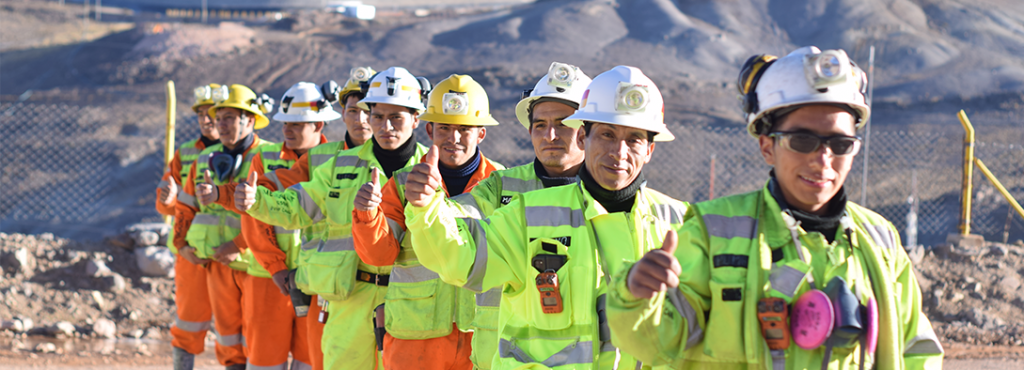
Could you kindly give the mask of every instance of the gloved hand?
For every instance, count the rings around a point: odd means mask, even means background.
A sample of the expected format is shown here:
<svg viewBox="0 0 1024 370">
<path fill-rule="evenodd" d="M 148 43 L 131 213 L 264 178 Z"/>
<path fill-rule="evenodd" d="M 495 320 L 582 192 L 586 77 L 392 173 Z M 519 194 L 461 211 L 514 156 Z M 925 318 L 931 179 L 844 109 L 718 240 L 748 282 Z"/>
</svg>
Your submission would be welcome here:
<svg viewBox="0 0 1024 370">
<path fill-rule="evenodd" d="M 242 212 L 249 210 L 255 203 L 256 188 L 258 179 L 258 175 L 255 171 L 251 171 L 246 180 L 236 185 L 234 196 L 235 208 Z"/>
<path fill-rule="evenodd" d="M 195 254 L 195 248 L 187 245 L 187 246 L 179 248 L 178 253 L 187 261 L 193 264 L 204 266 L 211 261 L 208 259 L 204 259 L 198 258 Z"/>
<path fill-rule="evenodd" d="M 232 241 L 228 241 L 217 248 L 217 250 L 213 256 L 216 261 L 221 263 L 227 265 L 234 261 L 239 257 L 240 253 L 239 249 L 236 244 Z"/>
<path fill-rule="evenodd" d="M 366 183 L 360 188 L 354 201 L 354 209 L 358 211 L 372 211 L 378 207 L 382 200 L 382 196 L 381 187 L 379 181 L 379 171 L 375 166 L 371 172 L 372 181 Z"/>
<path fill-rule="evenodd" d="M 432 146 L 425 158 L 424 162 L 414 165 L 408 177 L 405 192 L 406 198 L 409 204 L 418 207 L 426 206 L 429 201 L 434 195 L 443 182 L 438 167 L 438 163 L 439 155 L 437 146 Z"/>
<path fill-rule="evenodd" d="M 158 188 L 158 197 L 160 202 L 165 205 L 169 206 L 173 204 L 176 200 L 176 195 L 178 191 L 178 187 L 176 183 L 173 178 L 168 178 L 167 184 Z"/>
<path fill-rule="evenodd" d="M 198 184 L 196 188 L 196 196 L 200 204 L 205 206 L 216 202 L 219 197 L 219 188 L 213 183 L 211 173 L 208 169 L 204 174 L 204 181 L 202 184 Z"/>
<path fill-rule="evenodd" d="M 277 287 L 278 287 L 282 294 L 289 295 L 288 279 L 290 271 L 286 269 L 282 269 L 272 275 L 272 280 Z"/>
</svg>

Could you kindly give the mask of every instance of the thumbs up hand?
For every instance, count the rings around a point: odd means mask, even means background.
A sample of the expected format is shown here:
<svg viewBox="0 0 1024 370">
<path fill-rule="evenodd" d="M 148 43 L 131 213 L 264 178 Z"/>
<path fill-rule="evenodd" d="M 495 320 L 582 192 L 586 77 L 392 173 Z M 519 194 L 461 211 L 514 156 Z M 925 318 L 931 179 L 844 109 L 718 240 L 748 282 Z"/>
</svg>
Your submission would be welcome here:
<svg viewBox="0 0 1024 370">
<path fill-rule="evenodd" d="M 242 212 L 245 212 L 251 208 L 255 203 L 255 197 L 257 188 L 258 175 L 256 171 L 251 171 L 245 181 L 237 184 L 234 195 L 234 204 L 236 209 Z"/>
<path fill-rule="evenodd" d="M 374 167 L 371 172 L 371 181 L 364 184 L 359 190 L 354 201 L 354 209 L 358 211 L 371 211 L 376 209 L 382 201 L 382 195 L 380 181 L 380 173 L 378 168 Z"/>
<path fill-rule="evenodd" d="M 426 206 L 443 182 L 438 167 L 439 151 L 437 146 L 432 146 L 429 152 L 426 154 L 424 162 L 416 164 L 409 175 L 406 186 L 405 193 L 406 198 L 409 204 L 418 207 Z"/>
<path fill-rule="evenodd" d="M 219 197 L 219 188 L 213 183 L 211 171 L 206 170 L 204 174 L 204 182 L 196 186 L 196 196 L 200 204 L 205 206 L 216 202 Z"/>
<path fill-rule="evenodd" d="M 627 280 L 627 287 L 635 297 L 648 299 L 656 297 L 659 293 L 664 292 L 671 288 L 676 288 L 679 284 L 679 276 L 681 272 L 681 265 L 674 255 L 678 242 L 678 237 L 675 231 L 669 231 L 666 235 L 661 248 L 649 251 L 644 257 L 633 266 L 629 273 Z"/>
<path fill-rule="evenodd" d="M 169 206 L 175 202 L 178 189 L 176 182 L 173 178 L 168 178 L 167 184 L 158 188 L 159 200 L 162 204 Z"/>
</svg>

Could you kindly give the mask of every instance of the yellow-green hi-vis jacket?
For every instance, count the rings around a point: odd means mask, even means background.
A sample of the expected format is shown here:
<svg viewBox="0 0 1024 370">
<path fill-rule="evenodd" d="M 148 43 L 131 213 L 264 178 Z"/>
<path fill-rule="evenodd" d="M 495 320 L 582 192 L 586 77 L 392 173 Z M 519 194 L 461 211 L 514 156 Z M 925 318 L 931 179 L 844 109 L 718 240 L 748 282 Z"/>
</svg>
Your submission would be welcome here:
<svg viewBox="0 0 1024 370">
<path fill-rule="evenodd" d="M 578 183 L 524 193 L 486 219 L 459 218 L 460 212 L 444 206 L 443 194 L 439 193 L 424 207 L 406 206 L 408 232 L 421 263 L 439 274 L 445 282 L 479 292 L 503 286 L 502 302 L 500 306 L 498 352 L 492 363 L 493 369 L 634 369 L 641 366 L 633 356 L 612 346 L 604 313 L 608 278 L 626 265 L 637 260 L 650 250 L 660 247 L 666 232 L 680 228 L 687 204 L 645 187 L 639 190 L 633 208 L 628 212 L 609 213 Z M 564 310 L 559 313 L 544 313 L 536 280 L 540 272 L 531 264 L 536 255 L 563 255 L 566 263 L 556 271 Z"/>
<path fill-rule="evenodd" d="M 303 282 L 309 293 L 314 293 L 330 301 L 339 301 L 347 299 L 353 290 L 357 270 L 380 275 L 390 275 L 392 266 L 377 267 L 363 263 L 356 254 L 351 235 L 352 212 L 355 195 L 363 184 L 370 182 L 371 168 L 382 168 L 373 153 L 373 145 L 365 145 L 340 152 L 334 158 L 311 170 L 309 181 L 296 184 L 284 191 L 272 192 L 262 187 L 258 188 L 254 205 L 246 212 L 261 222 L 290 229 L 301 229 L 311 226 L 324 219 L 329 224 L 314 252 L 301 261 L 304 272 L 296 275 L 297 282 Z M 428 149 L 418 143 L 416 152 L 406 165 L 413 165 Z M 387 181 L 381 171 L 381 182 Z"/>
<path fill-rule="evenodd" d="M 545 188 L 544 184 L 536 174 L 536 161 L 521 166 L 493 172 L 490 176 L 479 183 L 468 193 L 449 198 L 460 207 L 464 217 L 482 219 L 490 216 L 497 209 L 509 204 L 514 197 L 520 194 Z M 476 310 L 472 325 L 474 329 L 471 360 L 477 368 L 484 370 L 490 369 L 491 361 L 498 349 L 498 334 L 499 310 L 501 299 L 501 287 L 495 287 L 475 296 Z"/>
<path fill-rule="evenodd" d="M 921 311 L 921 296 L 912 266 L 891 223 L 872 211 L 849 202 L 833 243 L 829 243 L 820 232 L 804 232 L 792 216 L 782 211 L 766 186 L 762 190 L 695 204 L 688 211 L 675 254 L 682 267 L 679 289 L 670 289 L 662 307 L 651 307 L 652 300 L 634 298 L 626 286 L 627 268 L 614 277 L 607 303 L 614 344 L 651 364 L 668 364 L 678 369 L 821 369 L 826 347 L 805 351 L 792 342 L 786 351 L 770 351 L 761 334 L 756 312 L 757 301 L 767 295 L 792 301 L 811 288 L 807 278 L 811 277 L 819 289 L 836 276 L 844 278 L 863 304 L 870 297 L 877 299 L 879 311 L 879 335 L 876 353 L 867 355 L 865 368 L 890 369 L 941 369 L 943 349 L 928 320 Z M 827 369 L 859 369 L 860 344 L 847 348 L 834 348 Z M 661 308 L 661 316 L 647 315 L 657 308 Z M 798 246 L 806 260 L 798 256 Z M 793 243 L 794 234 L 800 243 Z"/>
</svg>

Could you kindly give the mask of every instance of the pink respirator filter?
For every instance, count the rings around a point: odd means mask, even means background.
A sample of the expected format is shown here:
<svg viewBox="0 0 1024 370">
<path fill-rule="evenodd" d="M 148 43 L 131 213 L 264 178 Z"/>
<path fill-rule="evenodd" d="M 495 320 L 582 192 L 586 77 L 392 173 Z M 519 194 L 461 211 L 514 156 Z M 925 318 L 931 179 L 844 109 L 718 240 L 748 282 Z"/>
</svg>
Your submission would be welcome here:
<svg viewBox="0 0 1024 370">
<path fill-rule="evenodd" d="M 793 305 L 790 320 L 791 331 L 794 342 L 800 347 L 807 350 L 811 350 L 819 347 L 828 339 L 833 330 L 835 322 L 835 314 L 831 302 L 826 294 L 819 290 L 810 290 L 800 296 Z"/>
</svg>

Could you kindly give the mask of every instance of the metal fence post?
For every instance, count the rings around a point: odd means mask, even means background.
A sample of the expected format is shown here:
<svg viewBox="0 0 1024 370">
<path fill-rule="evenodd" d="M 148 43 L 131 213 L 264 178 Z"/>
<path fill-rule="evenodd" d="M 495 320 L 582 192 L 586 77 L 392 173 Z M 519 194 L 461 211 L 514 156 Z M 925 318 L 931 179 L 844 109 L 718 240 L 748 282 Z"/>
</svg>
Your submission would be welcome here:
<svg viewBox="0 0 1024 370">
<path fill-rule="evenodd" d="M 860 205 L 867 207 L 868 171 L 869 165 L 868 165 L 870 154 L 870 142 L 871 124 L 870 115 L 865 124 L 864 155 L 861 190 L 861 196 Z M 868 87 L 867 105 L 870 107 L 872 104 L 874 79 L 873 78 L 875 51 L 875 47 L 872 45 L 869 50 Z"/>
</svg>

